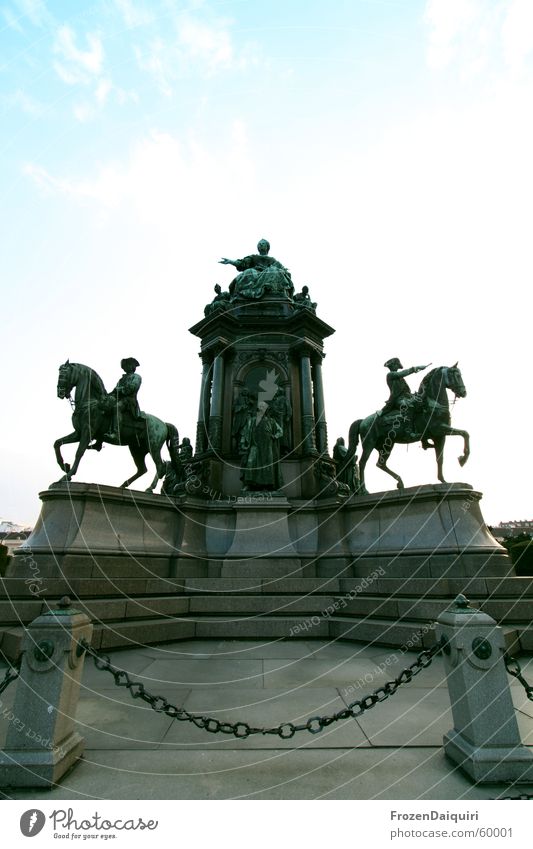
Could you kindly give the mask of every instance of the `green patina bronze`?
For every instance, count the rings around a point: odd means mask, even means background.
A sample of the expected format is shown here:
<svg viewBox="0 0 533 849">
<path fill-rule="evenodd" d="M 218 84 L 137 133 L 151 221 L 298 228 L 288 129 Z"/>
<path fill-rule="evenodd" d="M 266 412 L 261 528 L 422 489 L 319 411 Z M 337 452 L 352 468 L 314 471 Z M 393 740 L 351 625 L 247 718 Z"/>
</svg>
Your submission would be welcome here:
<svg viewBox="0 0 533 849">
<path fill-rule="evenodd" d="M 292 298 L 294 290 L 290 273 L 281 263 L 269 255 L 270 245 L 267 240 L 261 239 L 257 246 L 258 253 L 247 256 L 241 259 L 233 260 L 226 258 L 221 258 L 220 263 L 226 265 L 232 265 L 240 272 L 231 282 L 229 288 L 229 294 L 232 299 L 249 299 L 256 300 L 268 295 L 275 297 L 285 297 Z"/>
<path fill-rule="evenodd" d="M 100 450 L 104 442 L 115 445 L 128 445 L 137 468 L 136 473 L 122 483 L 122 487 L 128 486 L 147 471 L 145 456 L 150 453 L 156 467 L 156 475 L 147 491 L 151 492 L 166 472 L 166 465 L 161 456 L 161 450 L 165 443 L 172 458 L 178 456 L 179 435 L 174 425 L 163 421 L 152 415 L 141 413 L 137 400 L 137 393 L 141 384 L 141 376 L 134 374 L 139 362 L 133 358 L 126 358 L 121 362 L 124 372 L 112 393 L 107 393 L 100 377 L 94 370 L 84 364 L 66 362 L 59 367 L 57 393 L 59 398 L 70 398 L 74 389 L 72 424 L 74 428 L 73 432 L 57 440 L 54 445 L 57 462 L 65 473 L 60 482 L 70 481 L 76 473 L 85 451 L 90 447 Z M 71 467 L 65 463 L 61 454 L 61 446 L 78 442 L 74 463 Z"/>
<path fill-rule="evenodd" d="M 361 438 L 362 451 L 359 463 L 360 493 L 367 494 L 364 478 L 366 463 L 373 450 L 379 451 L 377 466 L 395 479 L 399 489 L 403 489 L 403 482 L 400 476 L 387 466 L 387 461 L 396 442 L 406 444 L 421 441 L 424 449 L 433 447 L 436 453 L 438 478 L 441 483 L 446 483 L 443 473 L 443 454 L 446 437 L 456 435 L 464 439 L 464 448 L 459 460 L 461 467 L 467 461 L 470 451 L 469 432 L 452 427 L 447 389 L 461 399 L 467 395 L 458 364 L 449 367 L 443 366 L 431 370 L 424 378 L 417 393 L 412 394 L 404 378 L 427 367 L 419 366 L 403 370 L 399 360 L 395 358 L 384 363 L 389 370 L 387 377 L 390 392 L 390 396 L 383 409 L 352 423 L 349 433 L 349 445 L 344 466 L 353 460 Z"/>
</svg>

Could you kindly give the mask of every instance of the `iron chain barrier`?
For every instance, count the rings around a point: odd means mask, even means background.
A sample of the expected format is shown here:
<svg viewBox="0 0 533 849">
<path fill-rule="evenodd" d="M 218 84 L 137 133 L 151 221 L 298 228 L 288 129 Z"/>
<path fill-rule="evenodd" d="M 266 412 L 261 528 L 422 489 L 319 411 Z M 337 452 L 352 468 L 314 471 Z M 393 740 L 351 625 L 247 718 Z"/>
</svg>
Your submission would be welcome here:
<svg viewBox="0 0 533 849">
<path fill-rule="evenodd" d="M 7 669 L 3 679 L 0 683 L 0 694 L 4 692 L 11 683 L 19 677 L 20 668 L 21 666 L 22 656 L 20 656 L 14 664 L 13 664 Z"/>
<path fill-rule="evenodd" d="M 353 701 L 348 707 L 331 715 L 310 717 L 303 725 L 288 722 L 269 728 L 252 727 L 247 722 L 241 721 L 233 723 L 202 715 L 196 715 L 169 703 L 165 697 L 151 694 L 147 691 L 143 683 L 132 681 L 126 671 L 115 668 L 111 663 L 109 656 L 96 650 L 85 640 L 78 642 L 78 651 L 80 655 L 84 652 L 91 656 L 97 669 L 109 672 L 114 678 L 116 685 L 126 687 L 133 698 L 139 698 L 149 704 L 152 709 L 158 713 L 163 713 L 173 719 L 192 723 L 197 727 L 211 733 L 220 733 L 232 735 L 239 739 L 245 739 L 251 735 L 269 735 L 278 736 L 282 739 L 291 739 L 297 732 L 306 731 L 312 734 L 316 734 L 335 722 L 350 718 L 357 718 L 380 702 L 384 701 L 396 693 L 400 686 L 409 682 L 424 669 L 430 666 L 434 658 L 442 649 L 441 642 L 437 643 L 429 649 L 422 651 L 411 665 L 405 669 L 392 681 L 387 682 L 362 699 Z"/>
<path fill-rule="evenodd" d="M 506 654 L 504 657 L 505 665 L 508 673 L 517 679 L 522 685 L 526 691 L 527 697 L 530 701 L 533 701 L 533 686 L 529 684 L 523 676 L 521 667 L 519 661 L 513 656 Z"/>
</svg>

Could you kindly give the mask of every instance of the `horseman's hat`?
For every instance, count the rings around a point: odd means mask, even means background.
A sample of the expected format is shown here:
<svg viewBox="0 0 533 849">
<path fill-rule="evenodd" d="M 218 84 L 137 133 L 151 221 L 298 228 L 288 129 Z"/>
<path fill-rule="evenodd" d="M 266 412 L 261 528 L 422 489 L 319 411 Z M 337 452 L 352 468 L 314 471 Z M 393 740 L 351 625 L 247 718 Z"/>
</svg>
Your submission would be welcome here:
<svg viewBox="0 0 533 849">
<path fill-rule="evenodd" d="M 384 362 L 384 367 L 388 368 L 392 368 L 396 366 L 401 369 L 403 367 L 399 358 L 395 357 L 394 357 Z"/>
<path fill-rule="evenodd" d="M 136 368 L 140 366 L 140 364 L 137 360 L 137 359 L 133 357 L 128 357 L 130 358 L 125 358 L 121 360 L 121 368 L 124 370 L 130 366 L 134 366 Z"/>
</svg>

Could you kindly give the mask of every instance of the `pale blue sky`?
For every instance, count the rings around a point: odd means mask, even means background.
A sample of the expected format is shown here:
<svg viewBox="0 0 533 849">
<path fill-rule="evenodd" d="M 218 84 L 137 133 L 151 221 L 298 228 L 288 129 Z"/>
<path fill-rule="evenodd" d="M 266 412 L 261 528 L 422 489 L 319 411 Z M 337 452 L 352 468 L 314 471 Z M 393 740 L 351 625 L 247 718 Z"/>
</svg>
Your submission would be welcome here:
<svg viewBox="0 0 533 849">
<path fill-rule="evenodd" d="M 194 435 L 200 372 L 196 341 L 186 330 L 201 317 L 215 282 L 228 285 L 232 271 L 216 264 L 219 257 L 247 255 L 263 235 L 272 242 L 272 254 L 291 269 L 296 286 L 308 283 L 322 318 L 338 329 L 328 342 L 324 373 L 331 444 L 353 421 L 381 406 L 386 397 L 384 360 L 396 354 L 408 365 L 431 360 L 436 365 L 459 361 L 469 395 L 454 407 L 454 423 L 472 431 L 472 457 L 463 471 L 457 464 L 461 441 L 448 439 L 445 468 L 449 480 L 466 480 L 482 490 L 487 521 L 533 516 L 529 486 L 532 458 L 523 439 L 532 417 L 530 368 L 533 105 L 533 4 L 527 0 L 381 0 L 190 3 L 111 0 L 84 3 L 0 0 L 0 73 L 3 278 L 4 408 L 0 516 L 17 521 L 34 521 L 38 510 L 37 492 L 61 475 L 51 448 L 55 438 L 70 431 L 69 405 L 56 399 L 57 366 L 67 358 L 94 366 L 110 389 L 119 377 L 121 357 L 134 355 L 141 361 L 141 408 L 176 423 L 182 435 Z M 99 456 L 86 456 L 77 479 L 119 484 L 132 468 L 128 451 L 107 447 Z M 395 450 L 391 463 L 410 484 L 435 481 L 434 457 L 414 446 Z M 371 468 L 368 483 L 375 492 L 389 487 L 389 478 Z"/>
</svg>

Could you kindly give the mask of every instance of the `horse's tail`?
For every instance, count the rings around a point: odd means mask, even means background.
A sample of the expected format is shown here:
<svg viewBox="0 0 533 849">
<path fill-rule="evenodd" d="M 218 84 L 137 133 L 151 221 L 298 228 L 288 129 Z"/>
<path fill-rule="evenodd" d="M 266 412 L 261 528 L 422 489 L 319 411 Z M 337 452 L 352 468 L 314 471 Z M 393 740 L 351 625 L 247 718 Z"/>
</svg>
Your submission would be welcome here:
<svg viewBox="0 0 533 849">
<path fill-rule="evenodd" d="M 360 427 L 362 420 L 360 419 L 353 422 L 350 427 L 349 432 L 349 440 L 347 458 L 348 462 L 352 460 L 356 452 L 360 434 Z"/>
<path fill-rule="evenodd" d="M 179 462 L 179 434 L 177 428 L 172 424 L 167 422 L 166 424 L 167 430 L 166 445 L 169 452 L 172 464 L 175 465 Z"/>
</svg>

